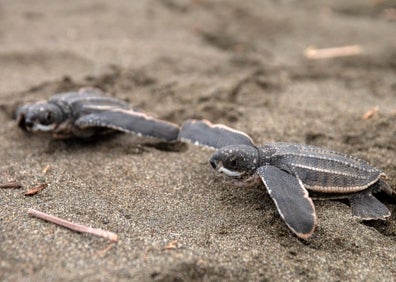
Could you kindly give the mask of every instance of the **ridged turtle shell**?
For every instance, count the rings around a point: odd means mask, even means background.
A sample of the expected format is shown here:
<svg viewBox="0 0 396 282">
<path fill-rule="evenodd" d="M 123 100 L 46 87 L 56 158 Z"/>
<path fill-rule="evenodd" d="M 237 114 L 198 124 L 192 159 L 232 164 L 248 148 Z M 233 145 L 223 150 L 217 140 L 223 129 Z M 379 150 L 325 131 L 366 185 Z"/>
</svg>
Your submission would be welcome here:
<svg viewBox="0 0 396 282">
<path fill-rule="evenodd" d="M 298 144 L 282 143 L 273 143 L 260 148 L 262 149 L 265 159 L 269 159 L 270 164 L 287 171 L 299 178 L 307 189 L 317 192 L 328 193 L 350 193 L 364 190 L 379 180 L 381 176 L 385 177 L 385 174 L 380 170 L 371 166 L 370 164 L 363 160 L 341 153 L 317 147 Z"/>
</svg>

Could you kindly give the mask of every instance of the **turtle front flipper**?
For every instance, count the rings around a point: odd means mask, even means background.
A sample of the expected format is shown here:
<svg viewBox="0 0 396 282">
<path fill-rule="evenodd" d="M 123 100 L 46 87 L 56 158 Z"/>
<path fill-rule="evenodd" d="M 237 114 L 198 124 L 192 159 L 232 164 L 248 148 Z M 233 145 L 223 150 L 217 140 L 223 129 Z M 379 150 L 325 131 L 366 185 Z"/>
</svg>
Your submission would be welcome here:
<svg viewBox="0 0 396 282">
<path fill-rule="evenodd" d="M 216 149 L 231 145 L 249 145 L 254 146 L 252 139 L 245 133 L 220 124 L 213 124 L 207 120 L 195 120 L 191 119 L 184 122 L 180 130 L 179 136 L 179 140 L 191 143 L 198 145 L 212 148 Z"/>
<path fill-rule="evenodd" d="M 78 129 L 83 130 L 96 127 L 99 128 L 108 128 L 128 133 L 132 133 L 141 136 L 153 137 L 167 141 L 176 141 L 179 133 L 179 127 L 175 124 L 157 119 L 141 113 L 130 110 L 115 109 L 113 110 L 108 110 L 83 116 L 76 120 L 75 125 Z"/>
<path fill-rule="evenodd" d="M 380 219 L 384 220 L 392 214 L 387 207 L 383 204 L 368 191 L 363 191 L 358 193 L 351 195 L 350 199 L 350 203 L 352 210 L 352 214 L 357 217 L 363 220 L 373 220 Z"/>
<path fill-rule="evenodd" d="M 288 173 L 273 166 L 266 165 L 258 168 L 257 172 L 265 185 L 269 194 L 275 203 L 280 215 L 287 225 L 298 237 L 306 239 L 311 236 L 314 231 L 316 223 L 316 217 L 315 208 L 312 200 L 309 196 L 307 191 L 300 180 Z"/>
</svg>

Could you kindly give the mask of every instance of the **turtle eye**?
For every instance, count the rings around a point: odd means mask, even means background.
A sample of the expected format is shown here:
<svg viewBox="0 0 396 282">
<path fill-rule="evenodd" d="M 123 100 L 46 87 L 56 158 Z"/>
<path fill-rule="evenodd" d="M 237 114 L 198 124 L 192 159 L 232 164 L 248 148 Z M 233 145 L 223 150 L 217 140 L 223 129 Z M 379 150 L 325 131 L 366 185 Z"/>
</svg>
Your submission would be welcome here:
<svg viewBox="0 0 396 282">
<path fill-rule="evenodd" d="M 53 113 L 50 111 L 46 111 L 48 112 L 45 112 L 44 116 L 44 120 L 43 122 L 44 124 L 48 124 L 52 123 L 53 119 Z"/>
<path fill-rule="evenodd" d="M 229 164 L 231 168 L 235 168 L 236 167 L 238 162 L 237 163 L 237 159 L 233 158 L 235 159 L 230 160 Z"/>
</svg>

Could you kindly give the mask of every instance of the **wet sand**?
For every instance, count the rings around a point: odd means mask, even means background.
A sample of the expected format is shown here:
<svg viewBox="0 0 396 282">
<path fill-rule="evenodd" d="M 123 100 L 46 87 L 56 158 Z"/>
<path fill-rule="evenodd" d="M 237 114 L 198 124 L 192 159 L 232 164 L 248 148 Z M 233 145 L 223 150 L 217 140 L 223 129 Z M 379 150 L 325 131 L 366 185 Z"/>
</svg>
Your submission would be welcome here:
<svg viewBox="0 0 396 282">
<path fill-rule="evenodd" d="M 18 129 L 12 116 L 17 106 L 27 102 L 45 99 L 58 92 L 76 90 L 82 86 L 96 86 L 155 116 L 180 124 L 187 118 L 204 118 L 245 131 L 259 144 L 275 141 L 306 143 L 330 148 L 362 158 L 385 171 L 392 187 L 396 188 L 396 29 L 394 1 L 330 1 L 326 3 L 310 1 L 287 2 L 243 1 L 199 1 L 164 0 L 160 1 L 78 1 L 74 5 L 61 1 L 0 1 L 0 182 L 15 180 L 23 184 L 21 189 L 0 189 L 0 281 L 84 280 L 89 281 L 129 280 L 152 281 L 201 281 L 238 280 L 267 281 L 292 279 L 306 281 L 394 281 L 396 274 L 396 205 L 393 198 L 379 196 L 393 214 L 387 221 L 363 223 L 352 217 L 350 207 L 343 201 L 315 201 L 319 224 L 310 240 L 300 240 L 289 231 L 263 187 L 246 189 L 230 186 L 215 174 L 207 162 L 211 152 L 191 145 L 176 151 L 165 150 L 153 140 L 121 134 L 91 142 L 76 140 L 53 140 L 47 136 L 34 136 Z M 28 216 L 29 207 L 86 225 L 115 232 L 121 240 L 114 245 L 105 239 L 74 232 Z M 310 46 L 321 48 L 359 44 L 364 53 L 353 57 L 313 60 L 304 57 L 304 50 Z M 46 189 L 31 197 L 23 196 L 26 190 L 41 183 L 49 184 Z M 362 116 L 378 105 L 378 111 L 373 117 L 365 120 Z"/>
</svg>

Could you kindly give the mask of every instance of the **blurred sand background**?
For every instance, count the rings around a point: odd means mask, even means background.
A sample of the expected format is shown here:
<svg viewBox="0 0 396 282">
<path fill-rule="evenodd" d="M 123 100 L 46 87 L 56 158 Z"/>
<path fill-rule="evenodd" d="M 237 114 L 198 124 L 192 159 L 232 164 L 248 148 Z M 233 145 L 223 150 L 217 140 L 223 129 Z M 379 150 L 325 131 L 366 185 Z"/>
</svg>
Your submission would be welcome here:
<svg viewBox="0 0 396 282">
<path fill-rule="evenodd" d="M 387 221 L 363 223 L 352 217 L 348 204 L 338 201 L 316 201 L 318 225 L 314 235 L 307 241 L 297 239 L 281 220 L 272 201 L 263 189 L 247 189 L 232 187 L 216 176 L 207 162 L 211 152 L 192 146 L 177 152 L 166 150 L 154 141 L 121 134 L 92 142 L 75 140 L 61 141 L 25 133 L 16 126 L 12 113 L 19 104 L 48 98 L 56 92 L 77 90 L 80 86 L 96 86 L 157 117 L 179 123 L 188 118 L 206 118 L 247 132 L 259 144 L 274 141 L 297 142 L 327 147 L 363 158 L 386 172 L 391 186 L 396 187 L 396 1 L 207 1 L 203 0 L 115 1 L 0 1 L 0 182 L 16 180 L 24 186 L 20 189 L 0 189 L 0 281 L 48 281 L 71 280 L 98 281 L 121 280 L 160 281 L 210 281 L 229 280 L 276 281 L 289 279 L 307 281 L 394 281 L 396 276 L 396 204 L 386 197 L 380 197 L 393 213 Z M 27 215 L 27 208 L 33 208 L 86 225 L 113 231 L 119 235 L 120 241 L 114 245 L 103 239 L 70 231 Z M 310 46 L 322 48 L 356 44 L 363 48 L 363 53 L 352 57 L 312 60 L 304 58 L 304 50 Z M 26 189 L 45 182 L 49 187 L 33 197 L 23 196 Z M 377 105 L 379 111 L 367 120 L 361 117 Z"/>
</svg>

